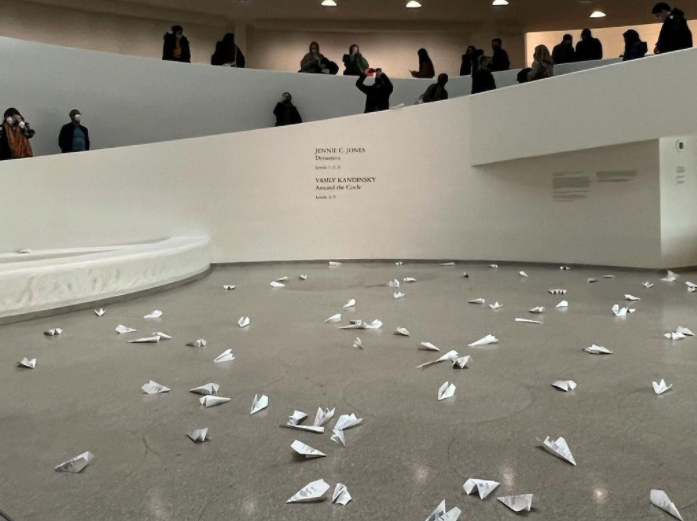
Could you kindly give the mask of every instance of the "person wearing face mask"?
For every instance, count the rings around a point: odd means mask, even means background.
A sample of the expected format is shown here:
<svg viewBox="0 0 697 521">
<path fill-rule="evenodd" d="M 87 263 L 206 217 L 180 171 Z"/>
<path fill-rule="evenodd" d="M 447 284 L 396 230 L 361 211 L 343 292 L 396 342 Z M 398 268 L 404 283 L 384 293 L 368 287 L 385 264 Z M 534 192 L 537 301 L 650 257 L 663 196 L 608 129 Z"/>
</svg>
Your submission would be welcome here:
<svg viewBox="0 0 697 521">
<path fill-rule="evenodd" d="M 24 119 L 17 109 L 11 108 L 4 112 L 4 120 L 0 129 L 0 160 L 5 160 L 26 158 L 33 157 L 33 152 L 29 141 L 36 133 Z"/>
<path fill-rule="evenodd" d="M 368 61 L 363 57 L 357 44 L 350 45 L 349 54 L 343 55 L 343 62 L 345 66 L 344 75 L 355 76 L 360 76 L 365 74 L 369 67 Z"/>
<path fill-rule="evenodd" d="M 62 153 L 67 153 L 80 152 L 90 150 L 89 130 L 81 124 L 81 114 L 79 110 L 75 109 L 68 113 L 72 122 L 63 126 L 59 135 L 59 146 Z"/>
<path fill-rule="evenodd" d="M 191 63 L 191 54 L 189 41 L 183 34 L 183 29 L 181 25 L 176 25 L 171 28 L 171 33 L 169 32 L 164 35 L 164 43 L 162 60 L 167 61 L 173 61 L 185 63 Z"/>
<path fill-rule="evenodd" d="M 276 127 L 298 124 L 302 123 L 302 119 L 297 108 L 292 104 L 292 96 L 287 92 L 283 93 L 281 101 L 277 103 L 273 113 L 276 117 Z"/>
<path fill-rule="evenodd" d="M 365 113 L 370 113 L 380 111 L 388 110 L 390 97 L 393 91 L 393 85 L 383 70 L 379 68 L 375 70 L 375 82 L 367 87 L 364 83 L 367 77 L 364 73 L 360 76 L 356 83 L 357 88 L 363 92 L 366 96 Z"/>
</svg>

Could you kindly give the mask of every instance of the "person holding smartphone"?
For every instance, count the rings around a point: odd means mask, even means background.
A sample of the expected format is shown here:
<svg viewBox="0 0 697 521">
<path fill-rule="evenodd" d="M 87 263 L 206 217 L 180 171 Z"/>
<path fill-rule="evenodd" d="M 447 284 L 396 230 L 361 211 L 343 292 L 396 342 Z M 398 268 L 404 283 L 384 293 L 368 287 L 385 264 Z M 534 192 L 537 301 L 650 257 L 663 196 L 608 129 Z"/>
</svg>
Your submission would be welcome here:
<svg viewBox="0 0 697 521">
<path fill-rule="evenodd" d="M 36 133 L 24 119 L 17 109 L 11 108 L 4 112 L 4 120 L 0 128 L 0 160 L 19 159 L 33 157 L 33 153 L 31 145 L 29 141 Z"/>
<path fill-rule="evenodd" d="M 388 77 L 381 68 L 375 68 L 375 80 L 373 84 L 368 86 L 364 83 L 367 77 L 365 73 L 361 74 L 356 83 L 357 88 L 366 95 L 365 109 L 364 113 L 370 113 L 389 109 L 389 103 L 390 97 L 393 91 L 393 85 Z"/>
</svg>

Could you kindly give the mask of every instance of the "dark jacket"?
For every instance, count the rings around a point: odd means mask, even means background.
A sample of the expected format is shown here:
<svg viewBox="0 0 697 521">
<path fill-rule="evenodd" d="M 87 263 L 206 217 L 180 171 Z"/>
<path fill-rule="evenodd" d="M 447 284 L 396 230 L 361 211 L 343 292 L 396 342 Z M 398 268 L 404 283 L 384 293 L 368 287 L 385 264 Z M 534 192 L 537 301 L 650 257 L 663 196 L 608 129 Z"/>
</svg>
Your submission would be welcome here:
<svg viewBox="0 0 697 521">
<path fill-rule="evenodd" d="M 246 62 L 245 58 L 239 47 L 235 46 L 235 51 L 234 53 L 227 49 L 223 42 L 217 42 L 215 52 L 211 58 L 211 65 L 217 66 L 221 66 L 227 63 L 236 63 L 236 68 L 245 68 Z"/>
<path fill-rule="evenodd" d="M 169 33 L 165 33 L 164 38 L 163 53 L 162 60 L 167 61 L 174 61 L 190 63 L 191 61 L 190 41 L 184 36 L 179 40 L 181 50 L 181 56 L 178 60 L 174 58 L 174 53 L 177 39 L 175 34 Z"/>
<path fill-rule="evenodd" d="M 576 61 L 576 54 L 573 45 L 565 45 L 564 43 L 560 43 L 553 48 L 552 58 L 555 65 L 567 63 L 571 63 Z"/>
<path fill-rule="evenodd" d="M 648 46 L 646 42 L 640 41 L 631 46 L 627 46 L 623 55 L 623 61 L 626 61 L 644 57 L 648 52 Z"/>
<path fill-rule="evenodd" d="M 291 103 L 278 102 L 273 112 L 276 117 L 276 127 L 298 124 L 302 123 L 302 119 L 297 108 Z"/>
<path fill-rule="evenodd" d="M 494 77 L 492 73 L 488 70 L 484 69 L 476 70 L 472 75 L 472 89 L 471 93 L 475 94 L 492 90 L 496 90 L 496 85 Z"/>
<path fill-rule="evenodd" d="M 603 57 L 603 47 L 601 41 L 591 36 L 588 40 L 581 40 L 577 43 L 576 50 L 576 61 L 582 61 L 601 60 Z"/>
<path fill-rule="evenodd" d="M 59 136 L 59 146 L 62 153 L 73 153 L 73 140 L 75 125 L 72 123 L 68 123 L 62 127 Z M 88 129 L 80 124 L 79 127 L 83 132 L 85 136 L 85 140 L 86 150 L 90 150 L 90 142 Z"/>
<path fill-rule="evenodd" d="M 422 62 L 419 66 L 419 70 L 411 74 L 415 78 L 422 78 L 431 79 L 435 77 L 435 70 L 432 61 L 429 59 Z"/>
<path fill-rule="evenodd" d="M 428 87 L 426 91 L 421 98 L 424 103 L 436 102 L 436 101 L 447 100 L 449 97 L 448 91 L 443 86 L 438 83 L 434 83 Z"/>
<path fill-rule="evenodd" d="M 0 161 L 12 159 L 12 151 L 9 145 L 6 133 L 5 132 L 5 126 L 4 122 L 0 122 Z M 31 128 L 29 124 L 25 122 L 25 127 L 23 131 L 24 135 L 29 139 L 30 139 L 34 136 L 36 132 Z"/>
<path fill-rule="evenodd" d="M 691 31 L 686 20 L 683 12 L 678 9 L 673 9 L 669 17 L 665 20 L 661 29 L 658 41 L 656 45 L 658 53 L 665 53 L 693 47 L 693 40 Z"/>
<path fill-rule="evenodd" d="M 369 113 L 379 111 L 388 110 L 390 97 L 393 91 L 393 86 L 387 75 L 383 74 L 382 81 L 376 78 L 376 82 L 368 87 L 364 83 L 366 76 L 362 75 L 356 82 L 357 88 L 366 94 L 365 113 Z"/>
<path fill-rule="evenodd" d="M 502 71 L 506 71 L 510 69 L 510 61 L 507 53 L 503 48 L 498 48 L 493 50 L 492 58 L 488 69 L 492 72 Z"/>
<path fill-rule="evenodd" d="M 350 54 L 345 54 L 342 59 L 344 64 L 345 68 L 343 75 L 355 76 L 359 76 L 363 75 L 369 66 L 368 61 L 361 55 L 363 54 L 358 53 L 352 62 Z"/>
<path fill-rule="evenodd" d="M 321 62 L 327 59 L 321 53 L 317 55 L 316 60 L 311 53 L 307 53 L 301 60 L 301 67 L 299 72 L 306 73 L 317 74 L 321 74 L 322 72 Z"/>
<path fill-rule="evenodd" d="M 473 71 L 477 70 L 478 66 L 478 61 L 479 57 L 483 55 L 484 51 L 479 49 L 473 54 L 462 54 L 462 61 L 460 71 L 460 76 L 464 76 L 471 75 Z"/>
</svg>

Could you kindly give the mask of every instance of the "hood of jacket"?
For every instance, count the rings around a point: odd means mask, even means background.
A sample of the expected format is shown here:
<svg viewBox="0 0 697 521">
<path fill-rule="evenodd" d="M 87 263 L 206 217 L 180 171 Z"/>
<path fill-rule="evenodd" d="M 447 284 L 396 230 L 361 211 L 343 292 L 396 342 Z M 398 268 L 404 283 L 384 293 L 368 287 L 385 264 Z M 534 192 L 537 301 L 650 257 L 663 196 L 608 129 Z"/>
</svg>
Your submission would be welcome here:
<svg viewBox="0 0 697 521">
<path fill-rule="evenodd" d="M 684 20 L 685 18 L 685 13 L 679 9 L 678 8 L 674 8 L 671 12 L 670 17 L 679 20 Z"/>
</svg>

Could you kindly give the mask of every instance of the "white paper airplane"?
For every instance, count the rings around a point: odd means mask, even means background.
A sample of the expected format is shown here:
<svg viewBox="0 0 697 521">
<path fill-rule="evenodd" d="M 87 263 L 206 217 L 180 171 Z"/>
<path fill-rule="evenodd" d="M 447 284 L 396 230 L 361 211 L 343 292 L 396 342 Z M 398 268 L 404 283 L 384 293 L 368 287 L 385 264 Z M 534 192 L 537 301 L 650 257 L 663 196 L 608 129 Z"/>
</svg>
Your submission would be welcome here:
<svg viewBox="0 0 697 521">
<path fill-rule="evenodd" d="M 681 340 L 686 338 L 685 334 L 684 334 L 680 332 L 669 332 L 663 336 L 671 340 Z"/>
<path fill-rule="evenodd" d="M 484 305 L 486 301 L 482 298 L 478 298 L 467 302 L 471 304 Z"/>
<path fill-rule="evenodd" d="M 54 329 L 50 329 L 44 332 L 44 335 L 49 336 L 57 336 L 61 334 L 62 334 L 63 330 L 60 328 L 56 328 Z"/>
<path fill-rule="evenodd" d="M 686 281 L 685 283 L 688 288 L 688 289 L 692 289 L 697 288 L 697 284 L 690 281 Z"/>
<path fill-rule="evenodd" d="M 498 267 L 498 265 L 496 264 L 492 264 L 488 266 L 491 269 L 497 269 Z"/>
<path fill-rule="evenodd" d="M 668 282 L 672 282 L 678 279 L 678 275 L 673 272 L 667 269 L 667 273 L 665 277 L 661 279 L 661 281 Z"/>
<path fill-rule="evenodd" d="M 453 397 L 455 393 L 456 387 L 455 385 L 450 383 L 446 381 L 439 389 L 438 394 L 438 399 L 439 401 L 447 399 Z"/>
<path fill-rule="evenodd" d="M 445 504 L 445 500 L 443 500 L 429 516 L 425 521 L 457 521 L 461 513 L 460 509 L 456 507 L 449 511 L 447 511 Z"/>
<path fill-rule="evenodd" d="M 308 280 L 308 275 L 306 274 L 301 274 L 300 277 L 301 280 Z"/>
<path fill-rule="evenodd" d="M 354 348 L 363 349 L 364 349 L 363 343 L 359 337 L 357 337 L 354 342 L 353 345 Z"/>
<path fill-rule="evenodd" d="M 403 262 L 402 261 L 399 261 L 395 262 L 395 265 L 398 266 L 402 266 L 403 264 Z"/>
<path fill-rule="evenodd" d="M 351 299 L 342 307 L 345 309 L 353 307 L 356 305 L 356 301 L 355 299 Z"/>
<path fill-rule="evenodd" d="M 352 499 L 352 498 L 345 484 L 337 483 L 333 495 L 332 499 L 332 503 L 339 504 L 345 507 Z"/>
<path fill-rule="evenodd" d="M 650 502 L 654 505 L 668 513 L 681 521 L 683 519 L 674 503 L 670 501 L 669 497 L 667 495 L 664 491 L 655 489 L 650 491 Z"/>
<path fill-rule="evenodd" d="M 142 389 L 144 393 L 149 395 L 156 394 L 166 393 L 170 391 L 170 389 L 152 380 L 142 386 Z"/>
<path fill-rule="evenodd" d="M 489 334 L 479 340 L 476 341 L 470 344 L 467 345 L 470 347 L 476 347 L 489 345 L 498 343 L 500 341 L 493 335 Z"/>
<path fill-rule="evenodd" d="M 576 466 L 576 463 L 566 441 L 563 437 L 559 437 L 556 441 L 547 436 L 542 445 L 555 455 L 564 460 Z"/>
<path fill-rule="evenodd" d="M 648 289 L 654 286 L 654 284 L 649 282 L 650 281 L 647 281 L 643 283 L 643 286 Z"/>
<path fill-rule="evenodd" d="M 341 443 L 345 448 L 346 444 L 345 435 L 344 436 L 343 430 L 335 429 L 333 431 L 334 433 L 331 438 L 331 440 L 337 443 Z"/>
<path fill-rule="evenodd" d="M 421 342 L 420 345 L 419 350 L 434 351 L 441 351 L 438 347 L 433 344 L 429 342 Z"/>
<path fill-rule="evenodd" d="M 300 503 L 307 502 L 322 501 L 326 493 L 331 486 L 322 479 L 309 483 L 289 499 L 288 499 L 286 503 Z"/>
<path fill-rule="evenodd" d="M 351 414 L 349 415 L 341 415 L 335 424 L 333 431 L 334 434 L 332 435 L 331 440 L 335 442 L 340 443 L 344 446 L 346 446 L 345 436 L 343 431 L 350 428 L 360 424 L 362 421 L 362 419 L 357 418 L 355 414 Z"/>
<path fill-rule="evenodd" d="M 163 332 L 153 332 L 152 335 L 154 336 L 158 336 L 163 340 L 170 340 L 173 338 L 170 336 Z"/>
<path fill-rule="evenodd" d="M 107 311 L 102 308 L 98 309 L 100 310 L 94 310 L 94 313 L 99 317 L 103 316 L 106 312 Z"/>
<path fill-rule="evenodd" d="M 231 398 L 209 395 L 200 398 L 199 401 L 201 404 L 207 408 L 215 406 L 231 401 Z"/>
<path fill-rule="evenodd" d="M 497 310 L 503 307 L 503 305 L 502 305 L 497 302 L 493 303 L 495 304 L 490 304 L 489 307 L 493 310 Z"/>
<path fill-rule="evenodd" d="M 209 428 L 204 428 L 200 429 L 196 429 L 186 434 L 194 443 L 202 443 L 209 440 L 208 433 Z"/>
<path fill-rule="evenodd" d="M 250 412 L 250 416 L 268 407 L 269 399 L 267 395 L 262 395 L 259 397 L 255 394 L 252 406 Z"/>
<path fill-rule="evenodd" d="M 219 384 L 215 383 L 209 383 L 202 386 L 191 389 L 189 392 L 202 395 L 216 395 L 219 390 Z"/>
<path fill-rule="evenodd" d="M 524 271 L 520 271 L 519 274 L 522 277 L 528 278 L 529 277 L 527 273 Z"/>
<path fill-rule="evenodd" d="M 529 310 L 530 313 L 537 314 L 541 314 L 545 312 L 545 308 L 541 306 L 537 307 L 535 307 Z"/>
<path fill-rule="evenodd" d="M 550 289 L 549 292 L 550 294 L 557 295 L 563 295 L 567 293 L 567 290 L 565 289 Z"/>
<path fill-rule="evenodd" d="M 532 503 L 533 498 L 533 494 L 527 494 L 523 495 L 511 496 L 507 496 L 496 498 L 503 504 L 515 512 L 530 511 Z"/>
<path fill-rule="evenodd" d="M 55 467 L 55 471 L 61 472 L 74 473 L 78 473 L 82 471 L 88 464 L 90 464 L 95 455 L 89 452 L 85 452 Z"/>
<path fill-rule="evenodd" d="M 388 286 L 392 288 L 398 288 L 400 287 L 400 283 L 399 280 L 395 279 L 389 282 L 388 281 Z"/>
<path fill-rule="evenodd" d="M 598 355 L 609 354 L 613 354 L 613 352 L 602 346 L 598 346 L 598 345 L 593 344 L 589 347 L 584 348 L 584 351 L 589 352 L 587 353 Z"/>
<path fill-rule="evenodd" d="M 693 332 L 689 329 L 681 326 L 678 326 L 677 331 L 676 329 L 677 332 L 687 336 L 695 336 Z"/>
<path fill-rule="evenodd" d="M 272 281 L 269 285 L 273 288 L 284 288 L 285 286 L 286 285 L 276 281 Z"/>
<path fill-rule="evenodd" d="M 523 318 L 517 318 L 516 317 L 515 322 L 521 323 L 538 324 L 540 325 L 544 323 L 542 321 L 529 319 Z"/>
<path fill-rule="evenodd" d="M 298 440 L 296 440 L 292 443 L 291 447 L 296 453 L 302 456 L 306 459 L 313 459 L 322 457 L 326 457 L 326 455 L 320 451 L 311 447 L 311 446 L 305 444 Z"/>
<path fill-rule="evenodd" d="M 33 253 L 33 250 L 31 249 L 20 249 L 19 251 L 18 249 L 16 253 L 23 254 L 28 254 Z"/>
<path fill-rule="evenodd" d="M 335 323 L 341 321 L 342 314 L 335 314 L 324 321 L 324 323 Z"/>
<path fill-rule="evenodd" d="M 201 347 L 205 347 L 207 344 L 207 340 L 206 340 L 202 338 L 197 340 L 190 342 L 186 344 L 187 346 L 199 348 Z"/>
<path fill-rule="evenodd" d="M 628 313 L 629 314 L 633 313 L 637 310 L 625 307 L 621 307 L 617 304 L 613 305 L 612 310 L 613 314 L 617 317 L 626 317 Z"/>
<path fill-rule="evenodd" d="M 234 285 L 225 285 L 222 287 L 226 290 L 233 290 L 237 287 Z"/>
<path fill-rule="evenodd" d="M 475 491 L 477 491 L 481 500 L 486 499 L 492 491 L 498 487 L 500 483 L 495 481 L 470 478 L 465 483 L 463 487 L 465 491 L 468 495 Z"/>
<path fill-rule="evenodd" d="M 340 262 L 330 261 L 329 264 L 330 267 L 337 267 L 342 265 L 342 263 Z"/>
<path fill-rule="evenodd" d="M 163 314 L 164 313 L 160 310 L 155 310 L 150 313 L 144 316 L 143 318 L 146 319 L 155 319 L 160 318 Z"/>
<path fill-rule="evenodd" d="M 568 266 L 563 265 L 558 269 L 563 270 L 569 270 L 572 269 Z"/>
<path fill-rule="evenodd" d="M 587 281 L 587 283 L 595 283 L 599 280 L 596 278 L 588 278 Z"/>
<path fill-rule="evenodd" d="M 127 341 L 130 343 L 159 343 L 159 342 L 161 338 L 159 335 L 154 335 L 156 336 L 144 337 Z"/>
<path fill-rule="evenodd" d="M 664 379 L 661 379 L 660 382 L 652 382 L 653 388 L 656 395 L 660 395 L 666 392 L 671 389 L 674 385 L 667 385 L 667 384 Z"/>
<path fill-rule="evenodd" d="M 438 360 L 427 362 L 416 367 L 420 369 L 427 367 L 441 362 L 454 360 L 459 357 L 458 351 L 452 350 L 442 356 Z"/>
<path fill-rule="evenodd" d="M 273 280 L 276 282 L 282 282 L 287 281 L 289 280 L 288 276 L 283 276 L 281 277 Z"/>
<path fill-rule="evenodd" d="M 27 359 L 25 356 L 18 364 L 19 367 L 22 367 L 31 369 L 35 368 L 37 363 L 37 359 L 35 358 L 31 359 Z"/>
<path fill-rule="evenodd" d="M 453 368 L 457 368 L 462 369 L 466 368 L 468 363 L 472 360 L 470 356 L 465 356 L 463 357 L 456 358 L 452 360 L 452 364 Z"/>
<path fill-rule="evenodd" d="M 359 320 L 351 320 L 349 325 L 340 327 L 340 329 L 378 329 L 382 327 L 382 322 L 378 318 L 369 323 L 365 321 Z"/>
<path fill-rule="evenodd" d="M 232 352 L 232 349 L 227 349 L 217 357 L 214 359 L 214 363 L 219 363 L 233 361 L 235 358 Z"/>
<path fill-rule="evenodd" d="M 288 419 L 288 423 L 293 425 L 297 425 L 301 423 L 307 418 L 307 414 L 303 412 L 299 411 L 296 410 Z"/>
<path fill-rule="evenodd" d="M 409 331 L 405 328 L 398 327 L 395 332 L 396 335 L 399 335 L 409 337 L 410 335 Z"/>
<path fill-rule="evenodd" d="M 138 330 L 122 325 L 118 325 L 115 330 L 119 334 L 123 334 L 128 333 L 135 332 Z"/>
<path fill-rule="evenodd" d="M 244 328 L 250 325 L 251 321 L 252 320 L 248 317 L 244 317 L 244 316 L 239 319 L 238 324 L 240 328 Z"/>
<path fill-rule="evenodd" d="M 445 263 L 441 263 L 440 266 L 455 266 L 455 262 L 447 262 Z"/>
<path fill-rule="evenodd" d="M 323 434 L 325 430 L 324 427 L 318 427 L 310 425 L 304 425 L 288 423 L 289 424 L 280 425 L 280 427 L 305 431 L 310 432 Z"/>
<path fill-rule="evenodd" d="M 603 278 L 608 279 L 614 279 L 615 277 L 615 275 L 607 274 L 609 275 L 604 275 Z"/>
<path fill-rule="evenodd" d="M 567 392 L 575 390 L 577 386 L 576 382 L 572 380 L 559 380 L 552 383 L 551 385 L 560 390 Z"/>
<path fill-rule="evenodd" d="M 556 308 L 561 309 L 568 308 L 569 306 L 569 305 L 568 301 L 564 300 L 563 300 L 558 304 L 557 304 Z"/>
<path fill-rule="evenodd" d="M 416 279 L 412 277 L 407 277 L 402 280 L 406 283 L 412 283 L 417 282 L 417 279 Z"/>
<path fill-rule="evenodd" d="M 335 408 L 331 410 L 327 408 L 323 409 L 320 407 L 317 411 L 313 424 L 314 427 L 322 427 L 331 420 L 335 413 Z"/>
<path fill-rule="evenodd" d="M 625 300 L 635 302 L 633 301 L 637 301 L 642 300 L 638 297 L 636 297 L 630 294 L 625 294 Z"/>
<path fill-rule="evenodd" d="M 400 299 L 405 297 L 405 294 L 401 292 L 397 291 L 399 292 L 395 292 L 393 296 L 394 296 L 394 299 Z"/>
</svg>

